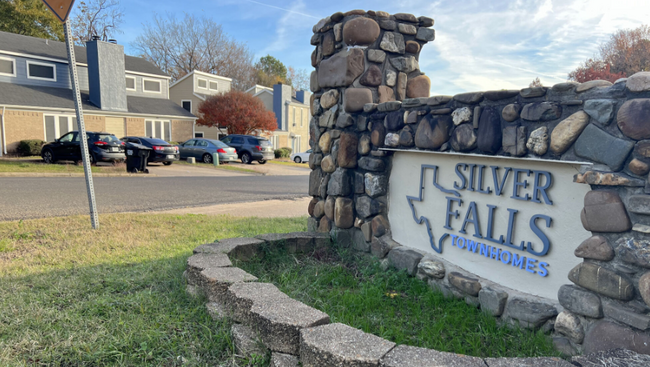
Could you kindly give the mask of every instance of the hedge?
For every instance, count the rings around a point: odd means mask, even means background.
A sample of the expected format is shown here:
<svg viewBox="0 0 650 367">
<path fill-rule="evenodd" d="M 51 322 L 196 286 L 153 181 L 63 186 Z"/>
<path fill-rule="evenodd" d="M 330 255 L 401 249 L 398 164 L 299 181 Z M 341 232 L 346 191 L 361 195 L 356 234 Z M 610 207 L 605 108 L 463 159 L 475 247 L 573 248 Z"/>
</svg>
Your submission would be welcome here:
<svg viewBox="0 0 650 367">
<path fill-rule="evenodd" d="M 41 149 L 45 142 L 45 141 L 37 139 L 31 140 L 20 140 L 18 148 L 18 152 L 25 156 L 39 156 L 41 153 Z"/>
<path fill-rule="evenodd" d="M 292 149 L 288 147 L 285 147 L 281 148 L 274 150 L 275 158 L 289 158 L 292 152 Z"/>
</svg>

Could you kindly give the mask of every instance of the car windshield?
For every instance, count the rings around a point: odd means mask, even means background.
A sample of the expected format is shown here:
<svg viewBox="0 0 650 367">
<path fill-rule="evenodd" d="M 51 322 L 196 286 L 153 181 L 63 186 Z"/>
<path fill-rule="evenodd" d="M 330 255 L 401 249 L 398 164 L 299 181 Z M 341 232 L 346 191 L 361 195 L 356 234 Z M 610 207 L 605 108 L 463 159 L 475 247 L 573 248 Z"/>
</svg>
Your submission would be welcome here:
<svg viewBox="0 0 650 367">
<path fill-rule="evenodd" d="M 117 142 L 121 141 L 114 135 L 110 134 L 98 134 L 96 135 L 97 141 L 110 142 Z"/>
<path fill-rule="evenodd" d="M 216 146 L 218 148 L 225 148 L 229 147 L 228 145 L 223 142 L 216 140 L 209 140 L 209 142 Z"/>
<path fill-rule="evenodd" d="M 149 143 L 153 145 L 168 145 L 170 144 L 165 141 L 160 139 L 147 138 L 149 139 L 141 139 L 148 142 Z"/>
</svg>

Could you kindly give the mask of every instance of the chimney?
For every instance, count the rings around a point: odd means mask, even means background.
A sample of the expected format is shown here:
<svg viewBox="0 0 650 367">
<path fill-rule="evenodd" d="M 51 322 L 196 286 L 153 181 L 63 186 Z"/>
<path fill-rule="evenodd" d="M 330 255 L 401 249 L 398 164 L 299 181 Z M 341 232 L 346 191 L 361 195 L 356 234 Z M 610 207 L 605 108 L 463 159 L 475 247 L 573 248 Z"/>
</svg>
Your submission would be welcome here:
<svg viewBox="0 0 650 367">
<path fill-rule="evenodd" d="M 93 40 L 87 42 L 86 46 L 88 69 L 88 76 L 90 101 L 103 110 L 112 111 L 127 111 L 126 85 L 125 74 L 125 66 L 123 46 L 99 40 L 93 37 Z"/>
<path fill-rule="evenodd" d="M 287 130 L 287 123 L 288 109 L 286 105 L 291 102 L 292 91 L 292 87 L 289 85 L 285 85 L 280 83 L 273 86 L 273 109 L 276 116 L 277 123 L 280 130 Z"/>
<path fill-rule="evenodd" d="M 308 91 L 301 90 L 296 92 L 296 99 L 300 101 L 300 102 L 304 104 L 308 104 L 312 93 Z"/>
</svg>

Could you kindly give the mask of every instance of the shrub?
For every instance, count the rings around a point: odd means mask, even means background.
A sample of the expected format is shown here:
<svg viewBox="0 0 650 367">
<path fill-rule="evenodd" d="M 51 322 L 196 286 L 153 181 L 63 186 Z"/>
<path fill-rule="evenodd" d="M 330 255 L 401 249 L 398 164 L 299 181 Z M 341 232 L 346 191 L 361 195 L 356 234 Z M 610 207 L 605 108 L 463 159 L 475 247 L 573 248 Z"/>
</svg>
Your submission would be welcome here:
<svg viewBox="0 0 650 367">
<path fill-rule="evenodd" d="M 281 149 L 275 149 L 274 151 L 274 155 L 276 159 L 279 158 L 281 158 L 282 154 L 283 153 Z"/>
<path fill-rule="evenodd" d="M 18 152 L 25 156 L 36 156 L 40 155 L 42 146 L 46 143 L 42 140 L 35 139 L 31 140 L 20 140 L 18 148 Z"/>
<path fill-rule="evenodd" d="M 292 149 L 288 147 L 281 147 L 283 148 L 276 149 L 274 150 L 275 158 L 289 158 L 292 152 Z"/>
</svg>

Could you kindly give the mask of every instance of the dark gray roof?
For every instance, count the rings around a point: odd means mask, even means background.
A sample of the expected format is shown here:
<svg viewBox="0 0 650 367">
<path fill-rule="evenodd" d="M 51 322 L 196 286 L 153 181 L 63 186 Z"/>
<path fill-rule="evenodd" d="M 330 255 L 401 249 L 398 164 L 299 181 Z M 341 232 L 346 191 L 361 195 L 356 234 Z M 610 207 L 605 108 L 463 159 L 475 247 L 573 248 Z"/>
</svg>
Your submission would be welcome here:
<svg viewBox="0 0 650 367">
<path fill-rule="evenodd" d="M 15 106 L 25 106 L 47 108 L 74 108 L 72 90 L 63 88 L 26 86 L 24 85 L 5 83 L 0 83 L 0 105 Z M 158 116 L 177 116 L 183 118 L 195 118 L 195 116 L 175 103 L 168 99 L 127 96 L 128 113 L 133 114 L 140 114 Z M 82 104 L 84 111 L 93 112 L 98 112 L 102 110 L 90 102 L 88 92 L 81 92 Z"/>
<path fill-rule="evenodd" d="M 67 50 L 64 42 L 49 40 L 5 32 L 0 32 L 0 51 L 6 51 L 38 56 L 67 60 Z M 128 71 L 139 72 L 164 76 L 168 76 L 152 63 L 142 58 L 125 55 L 125 69 Z M 75 46 L 75 56 L 78 63 L 87 63 L 86 47 Z"/>
</svg>

